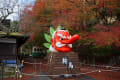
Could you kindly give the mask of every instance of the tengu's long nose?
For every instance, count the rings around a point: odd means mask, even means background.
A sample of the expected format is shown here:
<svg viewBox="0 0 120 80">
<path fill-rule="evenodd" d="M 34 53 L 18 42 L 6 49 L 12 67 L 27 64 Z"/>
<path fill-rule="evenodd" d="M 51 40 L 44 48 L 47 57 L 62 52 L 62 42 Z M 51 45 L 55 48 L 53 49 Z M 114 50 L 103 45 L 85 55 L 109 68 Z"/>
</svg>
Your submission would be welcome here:
<svg viewBox="0 0 120 80">
<path fill-rule="evenodd" d="M 78 40 L 79 39 L 79 35 L 76 34 L 72 36 L 73 37 L 68 40 L 62 40 L 62 43 L 65 44 L 70 44 Z"/>
</svg>

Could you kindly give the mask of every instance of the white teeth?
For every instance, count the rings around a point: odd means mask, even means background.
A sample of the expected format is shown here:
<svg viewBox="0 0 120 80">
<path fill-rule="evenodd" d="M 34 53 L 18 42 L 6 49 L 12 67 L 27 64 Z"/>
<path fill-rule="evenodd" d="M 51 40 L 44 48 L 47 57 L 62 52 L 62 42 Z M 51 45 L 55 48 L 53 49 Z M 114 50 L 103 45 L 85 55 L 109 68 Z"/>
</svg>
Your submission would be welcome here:
<svg viewBox="0 0 120 80">
<path fill-rule="evenodd" d="M 72 48 L 72 44 L 68 44 L 69 47 Z"/>
<path fill-rule="evenodd" d="M 63 44 L 62 44 L 59 42 L 57 42 L 56 45 L 58 48 L 61 47 L 65 46 L 66 45 L 68 44 Z M 72 44 L 69 44 L 67 45 L 71 48 L 72 48 Z"/>
<path fill-rule="evenodd" d="M 67 44 L 62 44 L 59 42 L 57 42 L 56 45 L 58 47 L 62 47 L 66 45 Z"/>
</svg>

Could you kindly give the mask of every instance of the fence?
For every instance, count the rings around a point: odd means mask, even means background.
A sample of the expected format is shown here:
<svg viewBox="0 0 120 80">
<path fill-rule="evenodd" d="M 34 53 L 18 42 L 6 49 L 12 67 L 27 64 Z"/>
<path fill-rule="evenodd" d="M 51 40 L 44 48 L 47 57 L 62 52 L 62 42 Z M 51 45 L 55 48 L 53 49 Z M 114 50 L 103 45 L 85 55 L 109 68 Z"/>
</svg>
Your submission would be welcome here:
<svg viewBox="0 0 120 80">
<path fill-rule="evenodd" d="M 77 74 L 66 74 L 52 75 L 44 75 L 38 74 L 41 72 L 43 72 L 43 67 L 49 65 L 46 63 L 41 63 L 43 62 L 36 63 L 26 62 L 22 62 L 26 65 L 30 65 L 33 66 L 33 70 L 32 68 L 33 71 L 31 73 L 22 71 L 21 69 L 21 65 L 15 65 L 9 66 L 11 65 L 5 65 L 1 64 L 2 65 L 3 65 L 2 67 L 1 65 L 1 80 L 5 79 L 4 78 L 3 71 L 2 70 L 5 70 L 3 69 L 2 69 L 4 65 L 5 68 L 6 67 L 12 68 L 11 67 L 14 69 L 14 78 L 17 80 L 17 79 L 21 79 L 22 80 L 22 76 L 27 76 L 42 77 L 64 77 L 62 76 L 67 77 L 74 76 L 87 75 L 87 74 L 99 72 L 99 73 L 102 72 L 110 72 L 119 71 L 120 69 L 120 67 L 116 66 L 101 65 L 95 65 L 87 64 L 80 62 L 81 66 L 79 67 L 87 66 L 95 68 L 93 69 L 95 70 L 85 72 L 81 72 Z M 27 70 L 29 70 L 28 68 Z M 44 71 L 46 71 L 45 69 Z M 39 70 L 39 73 L 38 72 Z"/>
</svg>

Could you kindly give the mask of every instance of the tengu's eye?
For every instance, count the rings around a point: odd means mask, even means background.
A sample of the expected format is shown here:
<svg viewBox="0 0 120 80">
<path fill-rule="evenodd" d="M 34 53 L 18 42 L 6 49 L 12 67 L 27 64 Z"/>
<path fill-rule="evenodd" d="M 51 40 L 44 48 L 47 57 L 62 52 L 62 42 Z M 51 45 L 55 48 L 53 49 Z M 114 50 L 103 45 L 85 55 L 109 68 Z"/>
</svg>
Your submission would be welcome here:
<svg viewBox="0 0 120 80">
<path fill-rule="evenodd" d="M 63 38 L 60 38 L 60 40 L 63 40 Z"/>
</svg>

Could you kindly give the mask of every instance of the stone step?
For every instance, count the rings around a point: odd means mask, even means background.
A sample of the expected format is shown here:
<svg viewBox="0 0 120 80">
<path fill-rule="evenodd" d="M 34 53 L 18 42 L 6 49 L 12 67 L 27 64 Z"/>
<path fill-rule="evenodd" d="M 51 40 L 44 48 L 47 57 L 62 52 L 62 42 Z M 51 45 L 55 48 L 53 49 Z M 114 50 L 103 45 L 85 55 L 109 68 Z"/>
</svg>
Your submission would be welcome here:
<svg viewBox="0 0 120 80">
<path fill-rule="evenodd" d="M 68 59 L 68 61 L 77 62 L 79 62 L 79 60 L 75 58 L 73 59 Z M 52 59 L 52 61 L 57 62 L 62 62 L 62 59 Z"/>
<path fill-rule="evenodd" d="M 60 53 L 54 53 L 50 55 L 51 57 L 51 55 L 55 57 L 58 57 L 59 54 L 59 57 L 67 56 L 71 57 L 74 56 L 78 56 L 78 54 L 73 52 L 66 53 L 62 53 L 58 52 Z"/>
<path fill-rule="evenodd" d="M 55 63 L 54 62 L 53 67 L 63 67 L 68 66 L 61 63 Z M 80 64 L 79 63 L 75 63 L 73 62 L 74 67 L 80 67 Z"/>
<path fill-rule="evenodd" d="M 58 53 L 53 53 L 49 55 L 48 63 L 49 63 L 47 67 L 48 74 L 54 75 L 67 74 L 71 73 L 74 74 L 80 73 L 80 66 L 79 59 L 77 54 L 72 52 L 65 53 L 57 52 Z M 72 70 L 68 69 L 68 66 L 63 64 L 62 62 L 62 58 L 65 57 L 69 58 L 68 59 L 68 62 L 72 62 L 74 66 L 74 68 Z"/>
<path fill-rule="evenodd" d="M 79 74 L 80 73 L 80 69 L 78 68 L 71 70 L 70 70 L 66 68 L 59 68 L 59 70 L 57 69 L 55 69 L 51 72 L 58 75 L 63 74 Z"/>
<path fill-rule="evenodd" d="M 69 57 L 78 57 L 78 55 L 64 55 L 64 56 Z M 63 57 L 63 55 L 58 55 L 60 56 L 52 56 L 58 58 L 59 58 Z"/>
<path fill-rule="evenodd" d="M 68 57 L 67 56 L 57 57 L 59 56 L 53 58 L 56 59 L 60 59 L 64 57 Z M 74 56 L 72 56 L 67 58 L 72 59 L 78 58 L 77 59 L 79 58 L 75 56 Z"/>
<path fill-rule="evenodd" d="M 59 69 L 57 70 L 67 69 L 67 66 L 63 67 L 53 67 L 54 70 L 56 70 Z M 79 67 L 74 67 L 74 69 L 77 69 L 81 67 Z"/>
</svg>

